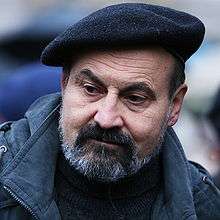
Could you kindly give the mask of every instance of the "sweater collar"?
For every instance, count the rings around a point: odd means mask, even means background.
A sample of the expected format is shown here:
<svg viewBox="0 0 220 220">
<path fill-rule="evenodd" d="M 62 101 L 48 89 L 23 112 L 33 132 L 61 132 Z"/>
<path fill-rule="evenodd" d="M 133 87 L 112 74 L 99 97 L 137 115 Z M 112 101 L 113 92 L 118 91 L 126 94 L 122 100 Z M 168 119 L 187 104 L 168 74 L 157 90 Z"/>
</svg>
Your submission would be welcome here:
<svg viewBox="0 0 220 220">
<path fill-rule="evenodd" d="M 145 166 L 137 173 L 131 176 L 112 183 L 105 183 L 89 179 L 81 174 L 72 167 L 70 166 L 68 162 L 63 155 L 62 151 L 59 156 L 58 165 L 58 172 L 61 172 L 63 176 L 72 186 L 76 188 L 83 193 L 93 197 L 103 198 L 107 198 L 111 197 L 113 199 L 118 199 L 138 196 L 151 189 L 160 183 L 162 174 L 161 170 L 160 155 L 158 155 L 154 158 Z"/>
</svg>

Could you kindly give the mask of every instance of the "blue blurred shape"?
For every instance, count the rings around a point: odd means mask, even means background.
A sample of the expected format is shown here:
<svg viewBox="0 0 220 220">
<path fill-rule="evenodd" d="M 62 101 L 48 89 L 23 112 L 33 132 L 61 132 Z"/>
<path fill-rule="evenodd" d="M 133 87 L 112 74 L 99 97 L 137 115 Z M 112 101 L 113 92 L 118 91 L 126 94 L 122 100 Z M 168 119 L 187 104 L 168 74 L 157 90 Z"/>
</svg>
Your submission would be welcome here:
<svg viewBox="0 0 220 220">
<path fill-rule="evenodd" d="M 60 80 L 61 68 L 50 67 L 44 66 L 39 63 L 31 63 L 20 68 L 12 74 L 7 78 L 0 82 L 0 114 L 7 120 L 16 120 L 22 117 L 27 109 L 31 103 L 39 97 L 49 93 L 60 91 Z"/>
</svg>

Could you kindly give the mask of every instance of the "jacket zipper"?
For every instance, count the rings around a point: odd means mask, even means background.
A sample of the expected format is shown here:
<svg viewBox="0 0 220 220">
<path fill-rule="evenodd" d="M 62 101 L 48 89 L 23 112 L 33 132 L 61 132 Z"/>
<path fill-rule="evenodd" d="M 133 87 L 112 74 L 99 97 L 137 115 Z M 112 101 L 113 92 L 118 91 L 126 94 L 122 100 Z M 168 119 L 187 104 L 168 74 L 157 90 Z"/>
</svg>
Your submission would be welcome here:
<svg viewBox="0 0 220 220">
<path fill-rule="evenodd" d="M 8 150 L 6 146 L 5 145 L 1 145 L 3 146 L 0 146 L 0 160 L 1 160 L 3 153 L 4 153 Z"/>
<path fill-rule="evenodd" d="M 33 217 L 37 220 L 39 219 L 37 216 L 29 206 L 27 205 L 13 193 L 10 188 L 6 187 L 8 186 L 3 186 L 3 187 L 16 201 L 27 210 L 28 210 Z"/>
</svg>

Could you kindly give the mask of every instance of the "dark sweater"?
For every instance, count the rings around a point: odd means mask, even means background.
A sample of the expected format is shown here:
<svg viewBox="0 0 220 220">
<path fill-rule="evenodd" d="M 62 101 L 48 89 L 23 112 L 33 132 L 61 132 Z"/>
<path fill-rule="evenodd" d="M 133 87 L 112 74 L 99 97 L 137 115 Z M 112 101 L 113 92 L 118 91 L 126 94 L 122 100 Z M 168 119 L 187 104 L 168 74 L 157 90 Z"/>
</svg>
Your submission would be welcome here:
<svg viewBox="0 0 220 220">
<path fill-rule="evenodd" d="M 162 175 L 160 161 L 159 157 L 154 159 L 144 168 L 136 174 L 131 177 L 110 184 L 98 182 L 89 179 L 80 174 L 70 166 L 61 153 L 58 162 L 55 180 L 56 198 L 55 198 L 63 220 L 77 219 L 97 219 L 95 220 L 104 219 L 108 220 L 125 219 L 129 219 L 137 220 L 142 219 L 146 220 L 150 218 L 153 204 L 159 192 Z"/>
</svg>

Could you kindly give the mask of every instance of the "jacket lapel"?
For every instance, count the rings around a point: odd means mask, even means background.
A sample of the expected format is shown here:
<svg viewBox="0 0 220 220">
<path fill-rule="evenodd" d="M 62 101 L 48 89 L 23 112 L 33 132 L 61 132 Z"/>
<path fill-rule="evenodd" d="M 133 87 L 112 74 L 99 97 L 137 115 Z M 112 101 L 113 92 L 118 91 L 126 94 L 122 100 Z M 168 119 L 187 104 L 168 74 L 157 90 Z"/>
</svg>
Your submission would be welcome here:
<svg viewBox="0 0 220 220">
<path fill-rule="evenodd" d="M 26 207 L 29 207 L 32 212 L 40 219 L 60 219 L 60 215 L 57 206 L 53 200 L 54 188 L 54 179 L 57 157 L 60 146 L 57 118 L 58 118 L 58 111 L 60 106 L 58 105 L 43 121 L 40 126 L 33 130 L 31 137 L 26 142 L 9 165 L 4 171 L 2 177 L 2 184 L 9 189 L 20 203 L 24 202 Z"/>
<path fill-rule="evenodd" d="M 181 145 L 175 133 L 172 128 L 168 128 L 166 134 L 165 141 L 163 147 L 163 169 L 164 177 L 163 188 L 156 202 L 155 207 L 153 214 L 153 219 L 180 219 L 195 220 L 197 219 L 193 200 L 191 178 L 190 174 L 189 165 L 184 153 Z"/>
<path fill-rule="evenodd" d="M 24 144 L 13 160 L 3 172 L 2 179 L 3 184 L 13 192 L 21 201 L 25 201 L 26 205 L 35 213 L 38 218 L 43 219 L 60 219 L 60 215 L 57 207 L 53 199 L 54 187 L 54 179 L 57 155 L 60 148 L 57 117 L 59 117 L 60 100 L 60 96 L 56 95 L 50 102 L 46 99 L 39 102 L 37 107 L 29 110 L 26 116 L 28 118 L 31 134 L 30 138 Z M 164 179 L 163 188 L 156 202 L 152 217 L 157 220 L 178 219 L 197 220 L 193 200 L 191 181 L 188 162 L 185 156 L 180 143 L 172 128 L 169 128 L 166 133 L 165 140 L 163 147 L 163 159 Z M 43 110 L 38 107 L 43 105 Z"/>
</svg>

